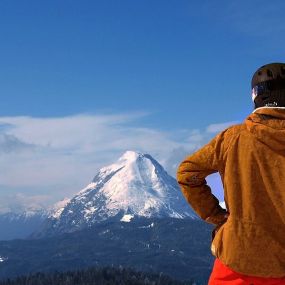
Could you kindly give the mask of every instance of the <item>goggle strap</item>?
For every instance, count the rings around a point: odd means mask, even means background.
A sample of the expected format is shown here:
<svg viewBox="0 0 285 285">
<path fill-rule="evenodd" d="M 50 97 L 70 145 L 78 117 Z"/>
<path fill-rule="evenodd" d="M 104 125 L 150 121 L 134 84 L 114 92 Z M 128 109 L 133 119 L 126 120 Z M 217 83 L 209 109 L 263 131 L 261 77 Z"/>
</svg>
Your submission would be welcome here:
<svg viewBox="0 0 285 285">
<path fill-rule="evenodd" d="M 285 79 L 281 78 L 280 79 L 270 80 L 258 83 L 258 84 L 254 86 L 252 90 L 252 94 L 253 100 L 257 97 L 256 96 L 262 95 L 262 94 L 274 91 L 279 90 L 285 89 Z"/>
</svg>

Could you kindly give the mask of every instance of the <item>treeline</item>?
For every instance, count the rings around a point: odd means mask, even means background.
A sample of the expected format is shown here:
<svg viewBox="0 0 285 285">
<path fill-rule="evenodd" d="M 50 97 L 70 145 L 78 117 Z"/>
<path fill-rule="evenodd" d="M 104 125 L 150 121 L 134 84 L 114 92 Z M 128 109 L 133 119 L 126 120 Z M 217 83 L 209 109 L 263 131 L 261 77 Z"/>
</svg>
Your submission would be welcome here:
<svg viewBox="0 0 285 285">
<path fill-rule="evenodd" d="M 64 272 L 44 273 L 37 273 L 26 276 L 18 277 L 12 280 L 8 279 L 4 281 L 0 281 L 0 285 L 192 285 L 196 284 L 190 281 L 183 282 L 174 280 L 168 276 L 161 274 L 154 274 L 139 272 L 130 269 L 107 267 L 105 268 L 93 268 L 82 270 Z"/>
</svg>

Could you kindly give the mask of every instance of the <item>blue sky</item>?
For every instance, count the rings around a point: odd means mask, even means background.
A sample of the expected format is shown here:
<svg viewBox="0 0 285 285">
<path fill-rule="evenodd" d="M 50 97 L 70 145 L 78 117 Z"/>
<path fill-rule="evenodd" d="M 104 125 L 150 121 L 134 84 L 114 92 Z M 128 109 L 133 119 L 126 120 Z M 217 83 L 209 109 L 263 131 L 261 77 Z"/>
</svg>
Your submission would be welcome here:
<svg viewBox="0 0 285 285">
<path fill-rule="evenodd" d="M 91 179 L 97 168 L 113 160 L 127 148 L 133 148 L 153 154 L 173 174 L 178 161 L 185 155 L 207 142 L 216 133 L 208 130 L 214 123 L 218 132 L 228 123 L 242 121 L 252 110 L 250 83 L 253 72 L 260 66 L 268 62 L 285 61 L 285 38 L 284 1 L 216 1 L 154 0 L 58 1 L 17 1 L 3 0 L 0 4 L 0 95 L 1 147 L 2 170 L 6 173 L 6 178 L 0 179 L 1 194 L 35 197 L 35 201 L 52 196 L 57 199 L 75 192 Z M 98 131 L 87 135 L 80 132 L 80 122 Z M 42 177 L 32 175 L 40 162 L 43 170 Z M 51 170 L 55 164 L 64 169 L 61 176 Z M 118 144 L 103 148 L 109 140 L 117 140 Z M 42 128 L 55 128 L 45 133 Z M 18 158 L 18 168 L 14 165 Z M 221 190 L 216 194 L 221 197 Z M 149 144 L 150 136 L 153 141 Z"/>
</svg>

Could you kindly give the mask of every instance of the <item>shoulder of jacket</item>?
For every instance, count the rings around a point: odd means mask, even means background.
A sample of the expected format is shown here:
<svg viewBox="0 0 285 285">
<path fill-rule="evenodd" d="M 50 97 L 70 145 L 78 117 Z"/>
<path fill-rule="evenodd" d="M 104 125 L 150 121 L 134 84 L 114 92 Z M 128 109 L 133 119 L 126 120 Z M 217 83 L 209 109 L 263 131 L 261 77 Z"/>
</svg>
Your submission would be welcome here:
<svg viewBox="0 0 285 285">
<path fill-rule="evenodd" d="M 239 135 L 245 128 L 244 124 L 237 124 L 230 126 L 218 134 L 213 141 L 212 145 L 215 149 L 216 154 L 220 161 L 224 161 L 226 157 L 228 151 L 233 142 L 239 137 Z"/>
<path fill-rule="evenodd" d="M 246 129 L 245 124 L 241 124 L 243 123 L 239 124 L 233 125 L 225 129 L 225 130 L 218 134 L 218 141 L 223 142 L 225 149 L 227 149 L 230 144 L 238 137 L 240 133 L 244 131 Z"/>
<path fill-rule="evenodd" d="M 224 133 L 225 136 L 234 136 L 239 134 L 246 129 L 246 127 L 244 123 L 239 124 L 233 125 L 224 130 L 222 133 Z"/>
</svg>

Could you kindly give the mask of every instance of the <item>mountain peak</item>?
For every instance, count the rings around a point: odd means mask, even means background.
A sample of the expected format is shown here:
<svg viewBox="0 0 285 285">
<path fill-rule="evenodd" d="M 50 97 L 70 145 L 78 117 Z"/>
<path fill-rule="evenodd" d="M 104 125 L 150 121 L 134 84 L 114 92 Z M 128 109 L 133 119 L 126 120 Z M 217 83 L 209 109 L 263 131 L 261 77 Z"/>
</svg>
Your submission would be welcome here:
<svg viewBox="0 0 285 285">
<path fill-rule="evenodd" d="M 90 184 L 76 195 L 53 216 L 54 220 L 53 229 L 57 228 L 61 231 L 73 231 L 107 219 L 119 215 L 121 219 L 123 216 L 164 217 L 184 218 L 187 217 L 195 218 L 197 217 L 184 198 L 175 179 L 169 175 L 157 161 L 149 155 L 133 151 L 126 151 L 114 164 L 101 168 Z"/>
<path fill-rule="evenodd" d="M 139 157 L 143 157 L 146 155 L 139 152 L 129 150 L 125 152 L 119 159 L 119 161 L 127 161 L 131 162 L 136 161 Z"/>
<path fill-rule="evenodd" d="M 128 150 L 130 151 L 126 151 L 118 160 L 117 163 L 122 164 L 128 164 L 137 163 L 141 161 L 146 159 L 151 161 L 154 164 L 158 165 L 158 164 L 154 158 L 151 155 L 135 151 Z"/>
</svg>

